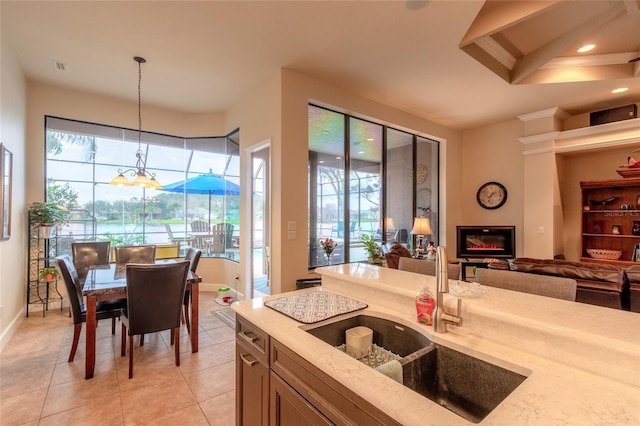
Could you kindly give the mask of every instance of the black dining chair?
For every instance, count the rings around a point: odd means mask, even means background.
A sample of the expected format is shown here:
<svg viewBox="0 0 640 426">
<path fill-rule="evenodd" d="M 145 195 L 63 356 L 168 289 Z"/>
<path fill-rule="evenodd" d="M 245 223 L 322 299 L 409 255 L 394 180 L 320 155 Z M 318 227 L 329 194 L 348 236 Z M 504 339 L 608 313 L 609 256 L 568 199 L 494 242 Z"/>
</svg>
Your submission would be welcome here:
<svg viewBox="0 0 640 426">
<path fill-rule="evenodd" d="M 185 260 L 190 261 L 190 268 L 191 272 L 195 274 L 197 269 L 198 264 L 201 256 L 202 251 L 198 249 L 191 247 L 186 248 Z M 183 302 L 184 311 L 183 316 L 188 332 L 190 333 L 190 321 L 189 308 L 191 301 L 191 290 L 185 290 L 185 294 Z"/>
<path fill-rule="evenodd" d="M 68 255 L 62 255 L 55 258 L 56 266 L 65 284 L 68 295 L 74 326 L 74 333 L 73 340 L 68 362 L 72 362 L 75 357 L 83 322 L 86 322 L 86 309 L 83 300 L 82 291 L 79 277 L 71 259 Z M 108 302 L 99 302 L 96 307 L 96 312 L 97 320 L 111 318 L 112 320 L 112 334 L 115 334 L 115 319 L 120 316 L 121 310 L 118 306 Z"/>
<path fill-rule="evenodd" d="M 121 313 L 122 330 L 121 343 L 121 356 L 125 356 L 127 335 L 129 339 L 129 378 L 133 377 L 133 359 L 134 353 L 133 336 L 165 330 L 171 330 L 171 344 L 175 344 L 175 360 L 176 366 L 180 365 L 179 335 L 182 309 L 187 277 L 190 265 L 189 261 L 173 263 L 148 265 L 140 264 L 130 264 L 126 266 L 127 302 L 127 311 Z"/>
<path fill-rule="evenodd" d="M 82 242 L 80 243 L 72 243 L 72 260 L 81 281 L 85 279 L 91 266 L 109 265 L 110 261 L 110 242 Z"/>
<path fill-rule="evenodd" d="M 144 264 L 154 264 L 156 257 L 156 245 L 140 245 L 138 246 L 119 246 L 115 247 L 115 257 L 116 265 L 125 265 L 129 263 Z"/>
</svg>

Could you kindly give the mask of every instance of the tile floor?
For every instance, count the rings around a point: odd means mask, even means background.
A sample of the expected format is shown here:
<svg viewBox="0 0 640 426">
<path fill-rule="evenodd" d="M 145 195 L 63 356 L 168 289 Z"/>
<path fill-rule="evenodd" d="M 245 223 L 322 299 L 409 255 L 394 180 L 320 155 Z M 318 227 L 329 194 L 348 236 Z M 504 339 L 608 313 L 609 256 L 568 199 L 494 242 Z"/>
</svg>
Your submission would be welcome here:
<svg viewBox="0 0 640 426">
<path fill-rule="evenodd" d="M 97 332 L 96 371 L 94 379 L 84 380 L 84 326 L 74 362 L 67 362 L 73 335 L 73 324 L 66 311 L 52 310 L 44 318 L 36 313 L 25 319 L 2 353 L 0 359 L 0 425 L 135 425 L 142 424 L 165 425 L 235 425 L 235 353 L 234 330 L 213 315 L 212 311 L 225 308 L 214 302 L 214 293 L 201 293 L 200 308 L 199 353 L 192 354 L 186 327 L 182 326 L 182 334 L 180 343 L 181 365 L 176 367 L 168 332 L 146 335 L 143 348 L 135 338 L 134 377 L 128 380 L 128 354 L 120 358 L 120 325 L 118 321 L 115 335 L 111 335 L 111 320 L 100 321 Z"/>
</svg>

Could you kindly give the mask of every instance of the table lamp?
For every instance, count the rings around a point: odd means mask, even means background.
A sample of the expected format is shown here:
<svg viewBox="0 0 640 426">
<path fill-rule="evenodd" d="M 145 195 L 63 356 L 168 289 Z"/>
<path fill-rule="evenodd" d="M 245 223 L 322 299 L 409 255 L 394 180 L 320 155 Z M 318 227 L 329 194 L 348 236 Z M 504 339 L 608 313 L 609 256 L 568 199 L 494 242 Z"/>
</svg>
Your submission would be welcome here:
<svg viewBox="0 0 640 426">
<path fill-rule="evenodd" d="M 418 245 L 416 249 L 416 257 L 421 258 L 424 252 L 423 239 L 425 235 L 429 235 L 433 234 L 430 224 L 429 218 L 425 217 L 416 217 L 414 221 L 413 230 L 412 228 L 411 233 L 418 236 L 419 240 Z"/>
</svg>

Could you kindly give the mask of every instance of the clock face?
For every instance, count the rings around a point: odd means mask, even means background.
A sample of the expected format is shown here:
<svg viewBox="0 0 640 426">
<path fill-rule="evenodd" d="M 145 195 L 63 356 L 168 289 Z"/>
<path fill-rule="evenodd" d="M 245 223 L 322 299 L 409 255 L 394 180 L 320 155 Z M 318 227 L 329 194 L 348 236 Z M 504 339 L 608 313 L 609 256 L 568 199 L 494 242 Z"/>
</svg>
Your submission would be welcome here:
<svg viewBox="0 0 640 426">
<path fill-rule="evenodd" d="M 497 182 L 487 182 L 480 187 L 477 193 L 477 201 L 484 209 L 496 209 L 504 205 L 507 199 L 507 190 L 503 185 Z"/>
</svg>

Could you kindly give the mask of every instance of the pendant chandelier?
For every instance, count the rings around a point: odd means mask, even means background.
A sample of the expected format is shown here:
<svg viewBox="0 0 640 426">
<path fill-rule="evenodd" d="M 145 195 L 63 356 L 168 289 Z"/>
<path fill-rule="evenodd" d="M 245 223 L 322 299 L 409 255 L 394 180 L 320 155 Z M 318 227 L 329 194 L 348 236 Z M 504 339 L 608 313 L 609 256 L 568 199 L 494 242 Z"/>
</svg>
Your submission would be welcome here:
<svg viewBox="0 0 640 426">
<path fill-rule="evenodd" d="M 137 56 L 133 58 L 138 64 L 138 149 L 136 153 L 136 163 L 135 168 L 131 168 L 126 170 L 118 169 L 118 175 L 110 181 L 110 185 L 123 186 L 140 186 L 152 189 L 162 189 L 162 185 L 155 179 L 155 174 L 146 170 L 145 154 L 142 153 L 141 146 L 142 118 L 141 120 L 141 64 L 146 63 L 144 58 Z M 130 182 L 124 175 L 128 173 L 135 178 Z"/>
</svg>

